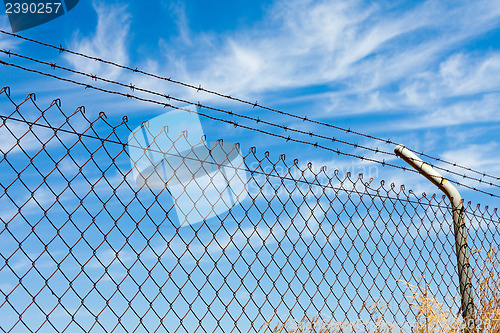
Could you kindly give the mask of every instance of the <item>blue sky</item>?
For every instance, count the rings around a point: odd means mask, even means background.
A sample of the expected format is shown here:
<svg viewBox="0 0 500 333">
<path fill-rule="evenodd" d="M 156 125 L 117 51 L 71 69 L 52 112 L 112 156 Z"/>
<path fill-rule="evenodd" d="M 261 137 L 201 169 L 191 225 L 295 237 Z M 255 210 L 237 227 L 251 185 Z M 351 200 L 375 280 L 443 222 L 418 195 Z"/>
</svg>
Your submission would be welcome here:
<svg viewBox="0 0 500 333">
<path fill-rule="evenodd" d="M 417 151 L 452 161 L 492 175 L 500 175 L 500 1 L 252 1 L 240 2 L 206 1 L 82 1 L 73 10 L 49 23 L 21 32 L 21 35 L 254 102 L 259 104 L 384 138 L 389 138 Z M 0 49 L 6 49 L 128 84 L 390 152 L 394 147 L 347 133 L 284 117 L 253 107 L 62 53 L 0 34 Z M 282 140 L 232 126 L 200 118 L 208 142 L 221 138 L 229 142 L 239 142 L 245 153 L 254 145 L 261 158 L 269 150 L 272 162 L 284 153 L 289 166 L 296 157 L 303 168 L 311 161 L 316 170 L 326 164 L 330 173 L 340 169 L 340 179 L 348 172 L 374 178 L 375 185 L 382 180 L 405 186 L 419 195 L 423 192 L 434 193 L 437 190 L 420 175 L 339 156 L 331 152 Z M 104 110 L 110 123 L 120 123 L 123 115 L 128 115 L 131 128 L 168 110 L 157 106 L 102 93 L 1 65 L 0 85 L 9 85 L 15 100 L 22 100 L 30 91 L 37 94 L 37 105 L 48 105 L 54 98 L 61 98 L 63 110 L 69 112 L 83 104 L 91 120 Z M 200 228 L 200 241 L 194 245 L 193 258 L 184 259 L 186 266 L 193 265 L 193 259 L 202 259 L 202 266 L 209 270 L 211 263 L 203 253 L 213 234 L 214 221 Z M 253 223 L 230 227 L 236 248 L 245 242 L 266 246 L 255 236 Z M 301 205 L 301 218 L 296 225 L 312 219 L 318 221 L 327 204 L 323 199 L 318 205 Z M 498 208 L 498 200 L 464 188 L 459 188 L 465 200 Z M 116 249 L 122 247 L 123 238 L 116 234 L 108 248 L 104 247 L 97 257 L 112 263 Z M 133 249 L 126 246 L 119 252 L 125 266 L 116 265 L 112 276 L 125 276 L 124 267 L 133 262 Z M 186 247 L 181 238 L 192 239 L 193 229 L 183 228 L 180 239 L 174 239 L 170 256 L 185 252 Z M 128 90 L 54 70 L 57 75 L 129 93 Z M 273 215 L 255 233 L 281 238 L 283 230 L 272 231 Z M 50 72 L 53 70 L 2 53 L 0 59 Z M 500 195 L 498 188 L 450 176 L 451 179 Z M 326 143 L 345 152 L 381 159 L 380 155 L 368 154 L 361 149 Z M 214 245 L 213 256 L 229 245 L 228 235 L 223 231 L 215 232 L 222 245 Z M 446 237 L 423 222 L 433 236 L 423 242 L 445 242 Z M 112 170 L 111 183 L 119 182 L 119 171 L 129 168 L 127 159 Z M 2 132 L 2 149 L 9 149 L 14 143 L 8 133 Z M 42 203 L 53 199 L 45 188 L 36 193 Z M 10 32 L 7 15 L 0 15 L 0 28 Z M 145 262 L 152 264 L 157 255 L 149 249 L 144 254 Z M 165 252 L 165 239 L 155 239 L 154 248 Z M 377 282 L 390 277 L 390 266 L 383 268 Z M 12 276 L 4 276 L 2 290 L 10 290 Z M 237 257 L 237 250 L 221 260 L 224 264 Z M 400 158 L 384 157 L 387 162 L 404 165 Z M 35 117 L 38 110 L 26 107 L 26 117 Z M 103 228 L 113 227 L 110 218 L 100 222 Z M 237 295 L 243 302 L 249 301 L 244 289 Z M 322 239 L 312 247 L 317 250 L 329 239 Z M 248 316 L 254 316 L 257 307 L 248 306 Z M 254 297 L 259 302 L 266 298 L 258 290 Z M 237 282 L 239 277 L 230 274 L 229 285 Z M 144 226 L 145 233 L 154 233 L 154 226 Z M 186 297 L 194 297 L 195 289 L 186 290 Z M 313 265 L 315 258 L 305 259 L 305 266 Z M 217 302 L 213 306 L 223 310 L 225 302 Z M 363 236 L 355 241 L 360 245 L 368 241 Z M 7 253 L 15 243 L 5 245 L 3 252 Z M 134 234 L 141 248 L 145 240 Z M 306 245 L 312 243 L 311 235 L 305 235 Z M 203 280 L 202 272 L 196 270 L 195 277 Z M 98 176 L 98 170 L 87 170 L 94 177 Z M 76 204 L 68 198 L 65 204 L 71 207 Z M 64 244 L 55 246 L 64 255 Z M 186 272 L 175 272 L 181 281 Z M 102 301 L 94 294 L 97 309 Z M 121 224 L 133 233 L 133 225 Z M 247 250 L 244 258 L 251 258 L 253 253 Z M 121 308 L 123 300 L 116 300 L 115 305 Z M 136 266 L 138 277 L 145 272 Z M 80 249 L 84 258 L 89 248 Z M 321 299 L 310 302 L 320 307 Z M 28 232 L 18 225 L 18 233 Z M 99 262 L 89 266 L 99 270 Z M 344 292 L 338 284 L 334 292 Z M 266 249 L 275 250 L 273 241 Z M 298 135 L 299 139 L 319 141 Z M 122 196 L 130 198 L 126 188 Z M 183 302 L 179 311 L 187 311 Z M 3 99 L 2 107 L 11 105 Z M 294 221 L 284 221 L 285 228 Z M 361 276 L 354 278 L 354 283 L 361 281 Z M 356 306 L 361 307 L 361 299 L 356 300 Z M 246 279 L 250 286 L 256 280 Z M 232 324 L 226 316 L 223 323 Z M 167 267 L 172 267 L 165 254 Z M 306 289 L 315 287 L 310 281 Z M 136 95 L 155 98 L 138 92 Z M 149 286 L 154 295 L 155 286 Z"/>
</svg>

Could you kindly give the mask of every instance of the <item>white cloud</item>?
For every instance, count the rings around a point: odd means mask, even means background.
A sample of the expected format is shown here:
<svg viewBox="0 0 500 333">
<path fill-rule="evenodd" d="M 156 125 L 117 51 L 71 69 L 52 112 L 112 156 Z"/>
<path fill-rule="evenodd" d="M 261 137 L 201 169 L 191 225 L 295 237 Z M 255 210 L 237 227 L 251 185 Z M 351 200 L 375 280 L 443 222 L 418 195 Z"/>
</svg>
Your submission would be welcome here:
<svg viewBox="0 0 500 333">
<path fill-rule="evenodd" d="M 498 162 L 497 152 L 499 151 L 500 146 L 499 142 L 491 141 L 483 144 L 469 144 L 457 149 L 449 149 L 442 154 L 442 158 L 445 160 L 454 161 L 459 161 L 460 165 L 465 165 L 476 170 L 480 170 L 490 175 L 500 175 L 500 165 Z M 484 188 L 497 193 L 498 188 L 493 186 L 493 188 L 488 185 L 479 183 L 475 181 L 466 179 L 461 179 L 460 182 L 479 188 Z M 490 178 L 475 174 L 474 177 L 488 181 L 494 181 Z M 444 167 L 449 168 L 449 165 L 444 165 Z M 458 172 L 463 171 L 458 169 Z"/>
<path fill-rule="evenodd" d="M 429 106 L 430 111 L 422 111 L 415 120 L 411 121 L 406 120 L 400 121 L 394 126 L 400 129 L 416 129 L 438 127 L 444 127 L 464 124 L 471 125 L 475 123 L 484 123 L 493 124 L 500 121 L 500 115 L 498 112 L 498 106 L 500 102 L 500 93 L 494 93 L 490 94 L 482 95 L 475 99 L 471 100 L 460 100 L 448 105 L 439 105 Z"/>
<path fill-rule="evenodd" d="M 500 53 L 496 52 L 485 55 L 467 54 L 458 52 L 452 55 L 439 63 L 439 69 L 434 72 L 431 71 L 423 72 L 404 83 L 401 89 L 401 93 L 404 97 L 402 103 L 411 107 L 424 107 L 439 104 L 443 99 L 451 97 L 468 97 L 468 95 L 482 94 L 500 91 L 500 60 Z"/>
<path fill-rule="evenodd" d="M 129 63 L 128 47 L 127 43 L 130 26 L 130 16 L 127 12 L 127 6 L 109 5 L 98 0 L 94 0 L 93 5 L 98 17 L 97 27 L 95 33 L 89 37 L 81 37 L 80 33 L 76 33 L 70 45 L 70 49 L 95 57 L 125 65 Z M 99 62 L 78 57 L 68 54 L 64 54 L 65 59 L 76 69 L 85 72 L 111 79 L 116 79 L 122 71 L 119 68 L 103 64 Z"/>
<path fill-rule="evenodd" d="M 21 42 L 20 40 L 5 34 L 0 33 L 0 49 L 5 50 L 13 50 L 17 48 L 17 47 Z M 0 29 L 6 31 L 11 31 L 11 29 L 7 15 L 3 15 L 1 16 L 0 17 Z M 0 53 L 0 57 L 8 57 L 4 53 Z"/>
<path fill-rule="evenodd" d="M 35 127 L 30 128 L 27 124 L 13 121 L 7 121 L 4 126 L 0 126 L 0 150 L 5 153 L 10 153 L 10 154 L 23 151 L 27 152 L 33 150 L 40 149 L 41 145 L 40 141 L 45 144 L 53 134 L 53 131 L 45 128 Z"/>
<path fill-rule="evenodd" d="M 173 15 L 175 23 L 177 27 L 179 35 L 179 38 L 181 42 L 187 45 L 192 45 L 192 38 L 191 33 L 189 29 L 188 23 L 188 19 L 185 12 L 185 4 L 182 2 L 176 2 L 174 3 L 170 3 L 169 8 L 169 12 Z"/>
<path fill-rule="evenodd" d="M 95 257 L 92 257 L 92 261 L 90 261 L 85 267 L 94 268 L 101 268 L 104 266 L 108 267 L 112 265 L 117 266 L 133 263 L 134 257 L 131 252 L 123 249 L 120 250 L 106 249 L 100 251 L 96 253 Z"/>
<path fill-rule="evenodd" d="M 499 10 L 485 2 L 470 4 L 459 4 L 454 8 L 447 8 L 435 1 L 429 1 L 405 12 L 389 13 L 379 6 L 367 6 L 357 1 L 332 2 L 288 1 L 278 3 L 267 16 L 265 21 L 250 30 L 234 32 L 224 36 L 222 44 L 204 43 L 197 46 L 204 58 L 195 53 L 192 57 L 182 55 L 181 59 L 167 64 L 168 70 L 181 75 L 181 79 L 191 82 L 200 82 L 212 89 L 229 93 L 245 94 L 291 87 L 297 87 L 334 82 L 348 84 L 351 91 L 363 91 L 376 89 L 424 68 L 454 44 L 491 28 L 492 22 L 497 22 L 500 15 Z M 414 37 L 412 33 L 426 34 L 427 29 L 429 37 L 420 42 L 412 43 L 405 40 Z M 463 18 L 464 13 L 475 13 L 474 20 Z M 170 46 L 170 55 L 175 53 Z"/>
<path fill-rule="evenodd" d="M 20 223 L 24 223 L 27 215 L 39 213 L 44 209 L 48 209 L 55 200 L 54 194 L 45 186 L 40 186 L 33 193 L 21 195 L 18 197 L 11 196 L 9 199 L 5 197 L 0 198 L 0 202 L 3 208 L 0 214 L 0 218 L 4 221 L 16 221 Z M 24 194 L 26 191 L 22 189 L 17 191 Z M 14 187 L 9 187 L 12 189 L 17 189 Z M 22 211 L 22 215 L 18 214 Z"/>
</svg>

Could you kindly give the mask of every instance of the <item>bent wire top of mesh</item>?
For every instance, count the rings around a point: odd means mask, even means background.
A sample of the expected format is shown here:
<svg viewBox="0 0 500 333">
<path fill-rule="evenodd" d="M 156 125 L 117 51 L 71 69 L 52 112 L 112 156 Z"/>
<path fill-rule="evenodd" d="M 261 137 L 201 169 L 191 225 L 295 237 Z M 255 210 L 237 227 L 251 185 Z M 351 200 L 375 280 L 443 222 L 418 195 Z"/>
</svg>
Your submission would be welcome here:
<svg viewBox="0 0 500 333">
<path fill-rule="evenodd" d="M 0 271 L 0 327 L 3 332 L 157 332 L 254 332 L 285 324 L 291 330 L 303 319 L 321 314 L 325 324 L 359 323 L 358 329 L 365 331 L 376 330 L 383 321 L 407 331 L 419 323 L 418 311 L 409 299 L 413 295 L 406 282 L 428 291 L 444 307 L 457 312 L 460 304 L 450 209 L 447 199 L 441 196 L 417 195 L 407 189 L 341 172 L 259 153 L 253 148 L 245 152 L 236 144 L 221 141 L 207 142 L 203 138 L 148 124 L 130 129 L 125 117 L 120 124 L 110 124 L 102 112 L 96 120 L 87 118 L 82 107 L 67 115 L 56 100 L 46 109 L 40 109 L 29 94 L 23 103 L 10 103 L 10 112 L 4 112 L 0 126 L 2 156 L 0 162 L 2 192 L 0 196 L 1 213 L 0 250 L 2 261 Z M 478 287 L 490 273 L 498 275 L 498 266 L 483 270 L 500 243 L 498 211 L 469 204 L 466 212 L 473 266 Z M 496 289 L 495 283 L 484 288 Z"/>
</svg>

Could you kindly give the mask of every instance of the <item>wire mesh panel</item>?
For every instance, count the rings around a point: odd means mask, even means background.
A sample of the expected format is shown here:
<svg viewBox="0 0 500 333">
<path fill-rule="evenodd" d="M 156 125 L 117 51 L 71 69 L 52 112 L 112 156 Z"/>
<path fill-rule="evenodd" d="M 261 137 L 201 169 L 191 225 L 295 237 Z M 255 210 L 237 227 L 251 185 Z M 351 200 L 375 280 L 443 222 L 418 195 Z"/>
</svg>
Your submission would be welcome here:
<svg viewBox="0 0 500 333">
<path fill-rule="evenodd" d="M 380 331 L 382 324 L 408 331 L 422 326 L 422 309 L 433 310 L 433 304 L 441 306 L 443 320 L 457 318 L 460 304 L 451 211 L 448 200 L 441 196 L 416 195 L 408 189 L 324 168 L 259 153 L 253 148 L 246 152 L 237 145 L 219 141 L 212 143 L 153 124 L 145 124 L 132 131 L 124 117 L 121 124 L 109 124 L 102 112 L 97 119 L 87 119 L 83 107 L 70 114 L 63 112 L 57 99 L 46 109 L 39 109 L 32 95 L 17 105 L 3 88 L 4 102 L 0 125 L 1 151 L 0 170 L 2 191 L 0 197 L 2 227 L 0 231 L 0 329 L 4 332 L 242 332 L 271 331 L 277 327 L 290 332 L 308 325 L 309 332 L 325 324 L 331 330 Z M 495 253 L 500 243 L 498 211 L 468 204 L 466 210 L 477 313 L 494 319 L 499 287 Z"/>
</svg>

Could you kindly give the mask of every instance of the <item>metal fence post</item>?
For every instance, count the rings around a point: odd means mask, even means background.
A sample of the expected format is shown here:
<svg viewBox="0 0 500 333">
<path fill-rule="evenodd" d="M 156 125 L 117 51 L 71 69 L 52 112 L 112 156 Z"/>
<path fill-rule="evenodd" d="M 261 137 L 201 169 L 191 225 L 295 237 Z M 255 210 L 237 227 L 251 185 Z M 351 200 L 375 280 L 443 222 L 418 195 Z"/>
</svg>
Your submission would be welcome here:
<svg viewBox="0 0 500 333">
<path fill-rule="evenodd" d="M 475 332 L 474 313 L 472 281 L 472 275 L 469 260 L 469 252 L 467 242 L 467 230 L 465 224 L 465 212 L 462 199 L 457 189 L 448 181 L 430 166 L 424 162 L 407 148 L 402 145 L 398 145 L 394 150 L 397 156 L 402 158 L 415 169 L 429 180 L 448 196 L 451 202 L 452 208 L 456 250 L 458 265 L 459 284 L 460 286 L 462 315 L 466 324 L 466 332 Z"/>
</svg>

